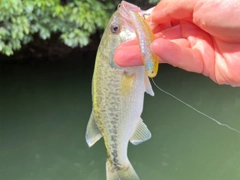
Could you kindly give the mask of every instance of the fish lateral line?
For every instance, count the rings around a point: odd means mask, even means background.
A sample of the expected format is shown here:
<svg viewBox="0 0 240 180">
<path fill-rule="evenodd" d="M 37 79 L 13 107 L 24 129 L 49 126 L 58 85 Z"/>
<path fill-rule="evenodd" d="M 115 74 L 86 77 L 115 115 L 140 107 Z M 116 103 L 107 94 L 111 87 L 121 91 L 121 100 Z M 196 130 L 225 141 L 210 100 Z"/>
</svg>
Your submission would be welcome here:
<svg viewBox="0 0 240 180">
<path fill-rule="evenodd" d="M 180 102 L 194 111 L 202 115 L 218 124 L 218 125 L 223 126 L 227 128 L 240 134 L 240 130 L 238 130 L 226 124 L 220 122 L 214 118 L 210 116 L 195 108 L 189 104 L 180 99 L 172 94 L 164 90 L 157 85 L 153 79 L 152 77 L 151 79 L 156 88 L 158 89 L 165 94 L 171 97 Z"/>
</svg>

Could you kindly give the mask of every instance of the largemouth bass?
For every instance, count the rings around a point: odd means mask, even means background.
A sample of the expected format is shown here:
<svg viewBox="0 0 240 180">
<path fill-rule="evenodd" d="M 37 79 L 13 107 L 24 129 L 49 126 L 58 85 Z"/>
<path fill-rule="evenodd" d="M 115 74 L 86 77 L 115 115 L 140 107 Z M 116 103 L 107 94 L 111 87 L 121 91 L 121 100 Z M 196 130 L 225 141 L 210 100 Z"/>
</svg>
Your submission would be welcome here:
<svg viewBox="0 0 240 180">
<path fill-rule="evenodd" d="M 91 147 L 93 145 L 103 136 L 107 154 L 106 170 L 107 180 L 138 180 L 139 178 L 129 160 L 127 155 L 127 151 L 129 140 L 132 144 L 136 145 L 145 141 L 151 137 L 151 133 L 140 117 L 143 109 L 144 93 L 146 92 L 153 96 L 154 94 L 148 78 L 145 72 L 145 66 L 129 67 L 119 67 L 114 61 L 114 53 L 119 44 L 137 37 L 134 28 L 129 22 L 121 13 L 121 8 L 130 9 L 137 11 L 142 11 L 136 6 L 123 1 L 116 12 L 112 16 L 102 37 L 97 53 L 92 84 L 92 91 L 93 109 L 87 126 L 86 137 L 87 144 Z"/>
</svg>

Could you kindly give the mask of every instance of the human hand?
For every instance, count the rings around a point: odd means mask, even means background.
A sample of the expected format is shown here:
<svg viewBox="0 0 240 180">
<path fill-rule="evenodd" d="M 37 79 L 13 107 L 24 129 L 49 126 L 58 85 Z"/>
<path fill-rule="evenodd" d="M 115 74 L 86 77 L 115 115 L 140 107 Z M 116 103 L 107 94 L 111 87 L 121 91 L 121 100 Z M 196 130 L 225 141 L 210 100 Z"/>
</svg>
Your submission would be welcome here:
<svg viewBox="0 0 240 180">
<path fill-rule="evenodd" d="M 214 81 L 219 84 L 228 84 L 234 86 L 240 86 L 240 4 L 239 0 L 170 0 L 162 0 L 153 10 L 151 15 L 148 19 L 154 23 L 158 24 L 157 28 L 153 30 L 156 38 L 151 45 L 151 50 L 160 57 L 159 63 L 168 63 L 174 66 L 184 69 L 184 70 L 203 74 L 210 77 Z M 134 66 L 143 64 L 137 40 L 133 40 L 119 45 L 114 57 L 117 64 L 121 66 Z"/>
</svg>

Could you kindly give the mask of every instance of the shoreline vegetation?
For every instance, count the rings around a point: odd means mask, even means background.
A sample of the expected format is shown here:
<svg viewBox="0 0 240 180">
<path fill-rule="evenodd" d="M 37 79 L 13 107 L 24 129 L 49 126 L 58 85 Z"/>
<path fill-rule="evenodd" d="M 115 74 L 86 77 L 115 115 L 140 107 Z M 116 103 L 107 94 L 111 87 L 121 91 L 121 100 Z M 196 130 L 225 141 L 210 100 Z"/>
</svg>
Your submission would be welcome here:
<svg viewBox="0 0 240 180">
<path fill-rule="evenodd" d="M 11 60 L 19 60 L 33 58 L 42 59 L 61 59 L 73 51 L 84 52 L 94 52 L 97 48 L 102 34 L 111 15 L 115 10 L 119 2 L 113 2 L 109 0 L 83 0 L 51 0 L 47 1 L 43 0 L 23 0 L 3 0 L 0 4 L 0 11 L 2 12 L 0 15 L 0 61 Z M 132 1 L 130 2 L 136 4 L 143 9 L 148 9 L 159 1 L 154 0 L 144 1 Z"/>
</svg>

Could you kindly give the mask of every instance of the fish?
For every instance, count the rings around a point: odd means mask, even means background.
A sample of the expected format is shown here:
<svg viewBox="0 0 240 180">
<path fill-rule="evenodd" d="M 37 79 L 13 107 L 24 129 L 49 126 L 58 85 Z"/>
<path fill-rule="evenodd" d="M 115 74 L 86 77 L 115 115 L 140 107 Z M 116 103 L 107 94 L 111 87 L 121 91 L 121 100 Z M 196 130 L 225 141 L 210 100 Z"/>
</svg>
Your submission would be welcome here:
<svg viewBox="0 0 240 180">
<path fill-rule="evenodd" d="M 107 155 L 106 166 L 106 180 L 139 180 L 139 178 L 128 158 L 127 152 L 129 141 L 133 144 L 137 145 L 151 138 L 151 133 L 142 119 L 141 116 L 143 110 L 144 96 L 145 92 L 152 96 L 155 96 L 144 66 L 128 67 L 119 67 L 114 61 L 114 54 L 118 46 L 122 43 L 133 39 L 137 37 L 134 28 L 124 16 L 122 8 L 133 10 L 140 13 L 141 9 L 135 5 L 122 1 L 116 12 L 112 15 L 101 39 L 97 52 L 92 82 L 92 111 L 87 126 L 85 138 L 89 147 L 93 146 L 97 141 L 103 137 Z"/>
</svg>

